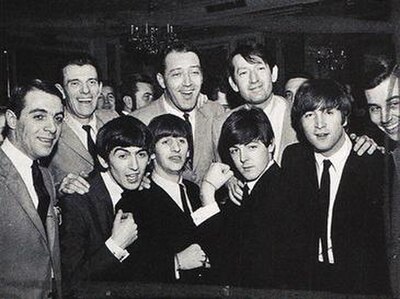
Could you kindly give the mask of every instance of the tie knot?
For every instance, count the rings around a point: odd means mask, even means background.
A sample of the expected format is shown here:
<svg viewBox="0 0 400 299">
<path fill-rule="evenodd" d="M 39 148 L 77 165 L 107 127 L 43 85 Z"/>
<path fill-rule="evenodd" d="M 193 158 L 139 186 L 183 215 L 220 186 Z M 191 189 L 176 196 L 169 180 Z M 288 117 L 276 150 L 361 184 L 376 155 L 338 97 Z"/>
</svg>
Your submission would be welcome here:
<svg viewBox="0 0 400 299">
<path fill-rule="evenodd" d="M 83 125 L 82 128 L 88 133 L 90 133 L 91 127 L 90 125 Z"/>
<path fill-rule="evenodd" d="M 329 169 L 332 164 L 330 160 L 329 159 L 325 159 L 324 161 L 323 159 L 323 165 L 324 169 Z"/>
<path fill-rule="evenodd" d="M 248 184 L 244 184 L 244 186 L 242 190 L 243 192 L 243 194 L 248 195 L 249 193 L 249 189 Z"/>
<path fill-rule="evenodd" d="M 189 117 L 190 117 L 189 113 L 184 113 L 183 116 L 185 120 L 185 121 L 189 121 Z"/>
<path fill-rule="evenodd" d="M 31 167 L 33 169 L 39 169 L 39 164 L 37 160 L 34 160 Z"/>
</svg>

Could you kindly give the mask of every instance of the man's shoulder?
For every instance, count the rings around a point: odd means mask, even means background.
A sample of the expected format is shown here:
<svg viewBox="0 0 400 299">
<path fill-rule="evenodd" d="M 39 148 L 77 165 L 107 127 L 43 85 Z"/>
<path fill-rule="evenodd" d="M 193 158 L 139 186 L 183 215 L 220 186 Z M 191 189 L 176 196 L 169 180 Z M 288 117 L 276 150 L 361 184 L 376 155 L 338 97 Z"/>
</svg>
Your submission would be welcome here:
<svg viewBox="0 0 400 299">
<path fill-rule="evenodd" d="M 130 115 L 140 120 L 146 124 L 147 126 L 151 120 L 155 117 L 164 113 L 166 113 L 165 109 L 163 109 L 163 98 L 161 95 L 161 97 L 154 101 L 148 105 L 137 110 L 135 110 L 128 115 Z"/>
<path fill-rule="evenodd" d="M 216 116 L 222 115 L 223 114 L 225 110 L 224 110 L 223 106 L 216 102 L 208 100 L 201 108 L 197 108 L 201 111 L 204 111 L 207 115 Z"/>
</svg>

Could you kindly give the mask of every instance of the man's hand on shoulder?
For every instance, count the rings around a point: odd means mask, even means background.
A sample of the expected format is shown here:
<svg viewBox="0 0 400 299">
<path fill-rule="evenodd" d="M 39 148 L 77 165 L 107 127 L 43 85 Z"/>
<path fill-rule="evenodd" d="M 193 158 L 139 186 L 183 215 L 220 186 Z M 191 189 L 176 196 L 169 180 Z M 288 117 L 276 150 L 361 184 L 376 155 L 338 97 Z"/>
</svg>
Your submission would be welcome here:
<svg viewBox="0 0 400 299">
<path fill-rule="evenodd" d="M 90 185 L 87 181 L 86 179 L 88 175 L 84 173 L 82 173 L 78 175 L 73 173 L 69 173 L 68 175 L 64 177 L 59 186 L 58 191 L 59 195 L 62 196 L 68 194 L 72 194 L 76 193 L 81 194 L 81 195 L 86 193 L 89 191 Z"/>
<path fill-rule="evenodd" d="M 376 142 L 371 138 L 366 135 L 358 136 L 356 134 L 352 133 L 351 135 L 350 133 L 350 137 L 355 143 L 353 147 L 353 150 L 360 156 L 364 155 L 366 153 L 370 155 L 371 155 L 377 150 L 378 150 L 383 153 L 385 152 L 385 151 L 384 147 L 378 146 Z"/>
</svg>

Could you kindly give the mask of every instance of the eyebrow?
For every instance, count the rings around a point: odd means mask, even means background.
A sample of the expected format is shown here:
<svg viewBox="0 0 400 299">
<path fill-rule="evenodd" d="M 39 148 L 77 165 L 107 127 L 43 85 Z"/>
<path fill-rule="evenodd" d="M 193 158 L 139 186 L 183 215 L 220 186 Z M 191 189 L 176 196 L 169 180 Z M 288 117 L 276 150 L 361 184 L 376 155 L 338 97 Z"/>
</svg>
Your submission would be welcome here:
<svg viewBox="0 0 400 299">
<path fill-rule="evenodd" d="M 171 69 L 168 73 L 169 73 L 176 71 L 181 70 L 184 68 L 180 67 L 176 67 L 178 68 Z M 201 66 L 199 65 L 193 65 L 188 67 L 191 69 L 192 68 L 197 68 L 201 70 Z"/>
<path fill-rule="evenodd" d="M 67 83 L 74 82 L 74 81 L 83 82 L 81 80 L 76 78 L 77 79 L 71 79 L 67 80 Z M 98 78 L 88 78 L 86 81 L 86 82 L 90 80 L 94 80 L 98 81 Z"/>
<path fill-rule="evenodd" d="M 35 109 L 34 109 L 30 111 L 29 110 L 29 114 L 37 113 L 39 112 L 43 113 L 47 113 L 49 112 L 45 109 L 37 108 Z"/>
</svg>

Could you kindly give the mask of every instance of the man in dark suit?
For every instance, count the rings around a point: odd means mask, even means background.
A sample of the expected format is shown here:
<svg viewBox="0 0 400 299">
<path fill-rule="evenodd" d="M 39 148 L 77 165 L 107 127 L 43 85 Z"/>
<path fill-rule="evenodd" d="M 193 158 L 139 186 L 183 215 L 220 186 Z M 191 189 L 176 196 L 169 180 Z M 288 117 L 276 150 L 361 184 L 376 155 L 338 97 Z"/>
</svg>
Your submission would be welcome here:
<svg viewBox="0 0 400 299">
<path fill-rule="evenodd" d="M 212 145 L 212 123 L 216 117 L 224 112 L 224 108 L 220 105 L 214 102 L 209 101 L 205 103 L 200 107 L 199 103 L 205 97 L 200 92 L 203 81 L 203 75 L 200 60 L 196 50 L 189 45 L 179 42 L 174 44 L 165 51 L 162 58 L 157 75 L 158 84 L 164 89 L 163 95 L 158 99 L 147 106 L 134 111 L 132 115 L 143 121 L 147 126 L 154 117 L 169 113 L 177 116 L 189 123 L 191 127 L 193 143 L 193 147 L 190 159 L 192 161 L 187 164 L 183 176 L 186 179 L 199 184 L 214 159 L 214 155 Z"/>
<path fill-rule="evenodd" d="M 51 84 L 39 80 L 35 80 L 28 84 L 15 88 L 11 96 L 8 108 L 6 112 L 7 130 L 6 138 L 0 148 L 0 265 L 0 298 L 61 298 L 61 277 L 58 235 L 58 221 L 54 210 L 55 194 L 55 188 L 54 183 L 47 169 L 40 166 L 38 160 L 50 154 L 60 135 L 64 114 L 61 93 Z"/>
<path fill-rule="evenodd" d="M 364 66 L 362 76 L 362 82 L 369 108 L 369 114 L 371 121 L 381 134 L 381 138 L 377 140 L 386 153 L 387 171 L 386 181 L 390 194 L 386 207 L 386 232 L 392 291 L 394 297 L 400 298 L 400 239 L 400 166 L 400 86 L 399 81 L 400 75 L 400 71 L 395 61 L 394 57 L 386 53 L 367 53 L 365 56 Z"/>
<path fill-rule="evenodd" d="M 285 256 L 289 269 L 286 279 L 292 287 L 333 291 L 332 292 L 385 294 L 388 290 L 388 276 L 385 258 L 383 223 L 383 160 L 378 152 L 373 155 L 357 156 L 352 150 L 352 144 L 345 130 L 351 107 L 349 95 L 342 86 L 333 80 L 310 80 L 302 85 L 296 95 L 292 111 L 292 124 L 296 131 L 301 142 L 287 148 L 284 154 L 282 167 L 287 201 L 285 207 L 287 231 L 284 235 L 287 241 Z"/>
<path fill-rule="evenodd" d="M 100 158 L 100 162 L 106 170 L 100 173 L 95 171 L 89 177 L 90 188 L 88 193 L 81 195 L 77 193 L 67 196 L 60 201 L 63 217 L 60 234 L 62 265 L 65 297 L 73 295 L 77 284 L 82 281 L 133 280 L 145 274 L 135 267 L 128 267 L 136 256 L 135 247 L 128 248 L 137 238 L 137 226 L 131 213 L 123 213 L 115 207 L 121 197 L 124 190 L 134 190 L 138 188 L 148 165 L 152 139 L 151 134 L 145 125 L 138 120 L 130 116 L 123 116 L 109 122 L 100 129 L 97 138 L 97 148 Z"/>
<path fill-rule="evenodd" d="M 117 207 L 133 213 L 141 232 L 140 237 L 144 239 L 152 239 L 157 247 L 164 248 L 169 258 L 160 264 L 159 271 L 165 270 L 165 275 L 157 278 L 161 281 L 171 282 L 176 281 L 187 283 L 198 283 L 207 282 L 207 272 L 203 268 L 209 268 L 210 264 L 207 254 L 207 247 L 212 237 L 212 230 L 208 228 L 205 221 L 213 215 L 213 207 L 201 208 L 199 189 L 197 185 L 189 181 L 182 179 L 182 173 L 190 151 L 191 146 L 188 141 L 190 134 L 190 129 L 186 122 L 175 115 L 167 114 L 153 118 L 148 127 L 153 134 L 154 144 L 152 181 L 150 189 L 132 193 L 120 201 Z M 225 172 L 213 177 L 213 184 L 220 187 L 232 174 L 227 169 Z M 214 238 L 212 242 L 218 242 Z"/>
</svg>

